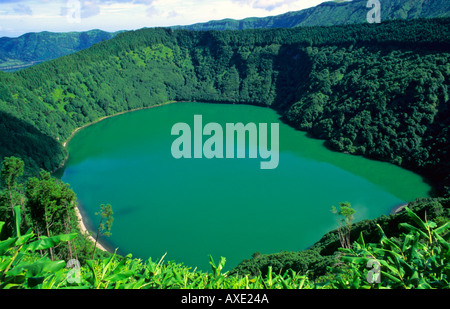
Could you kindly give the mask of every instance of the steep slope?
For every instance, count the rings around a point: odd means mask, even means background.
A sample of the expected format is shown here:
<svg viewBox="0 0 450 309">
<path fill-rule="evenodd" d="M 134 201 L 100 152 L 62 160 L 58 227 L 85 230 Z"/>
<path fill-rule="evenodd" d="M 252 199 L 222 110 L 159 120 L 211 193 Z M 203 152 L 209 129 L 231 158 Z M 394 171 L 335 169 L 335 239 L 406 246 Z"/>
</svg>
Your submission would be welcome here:
<svg viewBox="0 0 450 309">
<path fill-rule="evenodd" d="M 174 100 L 257 104 L 276 108 L 291 125 L 328 141 L 328 145 L 334 149 L 390 162 L 419 172 L 433 180 L 440 192 L 448 192 L 449 182 L 448 149 L 450 64 L 450 19 L 384 22 L 380 25 L 349 25 L 345 26 L 263 30 L 197 32 L 165 29 L 148 29 L 120 34 L 115 39 L 95 45 L 86 50 L 12 74 L 0 74 L 0 109 L 38 128 L 40 132 L 62 142 L 69 137 L 74 129 L 108 115 Z M 7 149 L 19 144 L 12 139 L 10 143 L 0 147 Z M 61 163 L 54 159 L 45 166 L 57 167 Z"/>
<path fill-rule="evenodd" d="M 241 20 L 228 19 L 185 26 L 174 26 L 173 29 L 203 30 L 231 30 L 254 29 L 289 28 L 304 26 L 324 26 L 365 23 L 367 14 L 371 10 L 367 8 L 367 0 L 354 0 L 352 1 L 330 1 L 308 9 L 287 13 L 280 15 L 261 18 L 248 18 Z M 98 30 L 76 33 L 53 33 L 47 32 L 26 34 L 18 38 L 0 38 L 0 70 L 10 72 L 22 69 L 41 62 L 53 59 L 79 51 L 101 41 L 114 37 L 118 33 L 110 33 Z M 450 2 L 446 0 L 381 0 L 381 13 L 382 21 L 398 19 L 407 19 L 446 17 L 450 17 Z"/>
<path fill-rule="evenodd" d="M 111 33 L 99 30 L 93 30 L 85 32 L 53 33 L 51 32 L 27 33 L 17 38 L 10 38 L 6 37 L 0 38 L 0 70 L 5 71 L 13 71 L 27 67 L 41 62 L 46 61 L 77 52 L 99 42 L 113 38 L 118 33 Z"/>
<path fill-rule="evenodd" d="M 227 19 L 185 26 L 176 26 L 175 29 L 206 30 L 234 30 L 268 28 L 289 28 L 303 26 L 329 26 L 336 25 L 365 23 L 367 19 L 367 15 L 370 10 L 367 6 L 367 0 L 354 0 L 352 1 L 333 1 L 325 2 L 314 7 L 300 11 L 290 12 L 280 15 L 261 18 L 248 18 L 240 20 Z M 381 0 L 381 17 L 382 21 L 401 19 L 406 19 L 446 17 L 450 17 L 450 3 L 445 0 L 436 0 L 432 1 L 424 0 Z"/>
</svg>

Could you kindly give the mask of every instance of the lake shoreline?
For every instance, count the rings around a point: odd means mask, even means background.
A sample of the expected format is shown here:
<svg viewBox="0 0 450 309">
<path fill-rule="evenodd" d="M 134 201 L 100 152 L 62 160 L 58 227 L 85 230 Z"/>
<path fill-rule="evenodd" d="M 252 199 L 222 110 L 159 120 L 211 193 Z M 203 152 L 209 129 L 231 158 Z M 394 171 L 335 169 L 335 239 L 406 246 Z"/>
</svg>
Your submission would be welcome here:
<svg viewBox="0 0 450 309">
<path fill-rule="evenodd" d="M 151 106 L 138 108 L 126 111 L 120 112 L 116 114 L 106 116 L 99 118 L 99 119 L 87 124 L 77 128 L 73 131 L 68 139 L 61 144 L 65 148 L 70 141 L 75 135 L 77 132 L 85 128 L 100 122 L 106 119 L 117 116 L 125 114 L 142 110 L 150 109 L 163 106 L 170 104 L 177 103 L 181 103 L 177 101 L 169 101 L 164 103 L 153 105 Z"/>
<path fill-rule="evenodd" d="M 84 223 L 83 218 L 83 216 L 82 216 L 78 206 L 74 208 L 78 219 L 78 226 L 83 236 L 84 235 L 88 235 L 89 240 L 91 240 L 95 245 L 95 240 L 93 236 L 92 236 Z M 106 249 L 100 242 L 97 242 L 97 243 L 96 247 L 101 250 L 103 251 L 112 253 L 111 250 Z"/>
<path fill-rule="evenodd" d="M 261 118 L 255 118 L 261 122 L 275 122 L 278 119 L 276 114 L 272 114 L 272 111 L 259 110 L 255 112 L 255 115 L 252 114 L 253 109 L 242 106 L 239 107 L 229 107 L 229 115 L 225 111 L 226 107 L 222 109 L 222 106 L 211 106 L 215 104 L 202 104 L 202 108 L 199 108 L 197 102 L 192 102 L 192 104 L 175 105 L 163 108 L 158 111 L 156 109 L 147 112 L 142 112 L 135 115 L 120 117 L 117 123 L 114 120 L 109 120 L 101 124 L 100 130 L 93 129 L 95 133 L 91 134 L 90 128 L 86 129 L 88 130 L 79 135 L 74 134 L 73 140 L 65 144 L 68 149 L 70 148 L 70 160 L 66 164 L 71 164 L 72 156 L 75 158 L 77 156 L 77 162 L 79 157 L 77 155 L 76 152 L 79 149 L 104 149 L 103 141 L 107 141 L 105 149 L 109 149 L 108 143 L 111 143 L 108 135 L 103 136 L 102 132 L 109 132 L 108 129 L 112 128 L 112 133 L 109 135 L 113 137 L 120 133 L 120 137 L 119 141 L 127 141 L 134 136 L 141 136 L 136 133 L 138 131 L 130 130 L 130 131 L 126 131 L 125 128 L 132 128 L 134 126 L 140 128 L 137 121 L 142 119 L 144 119 L 143 125 L 155 122 L 155 127 L 163 130 L 157 132 L 164 132 L 160 134 L 165 137 L 169 135 L 167 133 L 173 121 L 165 121 L 164 117 L 168 117 L 167 119 L 173 119 L 166 115 L 171 115 L 172 109 L 182 114 L 182 115 L 186 114 L 190 118 L 174 117 L 178 121 L 183 121 L 183 119 L 186 119 L 189 124 L 189 119 L 191 119 L 193 111 L 196 113 L 204 114 L 206 118 L 213 117 L 211 115 L 221 115 L 213 119 L 219 123 L 236 122 L 240 121 L 246 123 L 254 118 L 250 118 L 256 115 L 262 114 Z M 314 164 L 321 164 L 320 162 L 324 161 L 330 163 L 325 165 L 337 162 L 338 166 L 333 167 L 333 172 L 336 171 L 337 175 L 343 174 L 348 175 L 354 174 L 352 172 L 360 172 L 361 174 L 350 176 L 353 177 L 349 183 L 358 183 L 362 181 L 358 178 L 358 175 L 372 174 L 376 168 L 356 169 L 353 158 L 349 155 L 339 155 L 337 159 L 334 153 L 328 153 L 318 157 L 321 159 L 319 163 L 313 163 L 295 173 L 295 175 L 304 174 L 306 172 L 312 172 L 308 169 L 314 167 Z M 296 138 L 293 144 L 289 143 L 290 147 L 285 148 L 290 151 L 293 151 L 300 149 L 299 151 L 303 151 L 303 149 L 314 150 L 318 151 L 323 149 L 323 147 L 319 141 L 314 141 L 304 136 L 304 134 L 300 134 L 289 127 L 289 134 L 286 136 L 290 138 L 295 136 Z M 111 171 L 111 168 L 101 165 L 101 169 L 99 171 L 93 170 L 94 164 L 87 164 L 87 171 L 92 171 L 93 173 L 90 174 L 92 178 L 90 178 L 88 183 L 81 177 L 78 177 L 79 182 L 84 183 L 87 191 L 94 191 L 94 188 L 97 188 L 97 184 L 112 178 L 112 177 L 105 177 L 105 174 L 102 172 Z M 389 214 L 392 208 L 397 207 L 404 201 L 409 201 L 410 198 L 406 196 L 392 198 L 392 200 L 384 195 L 378 204 L 385 204 L 385 210 L 382 211 Z M 332 183 L 333 179 L 343 179 L 340 177 L 333 176 L 334 174 L 327 172 L 322 175 L 320 173 L 310 173 L 309 182 L 312 179 L 318 178 L 317 183 L 322 185 L 326 183 L 323 180 L 331 181 Z M 86 210 L 85 206 L 80 198 L 79 205 L 83 217 L 88 230 L 94 231 L 94 239 L 96 227 L 91 220 L 90 212 L 89 213 L 85 211 Z M 117 202 L 118 205 L 124 205 L 124 209 L 120 209 L 117 212 L 118 215 L 120 211 L 120 219 L 125 219 L 122 217 L 123 211 L 128 211 L 125 214 L 128 214 L 136 211 L 136 205 L 135 208 L 129 206 L 127 203 L 131 203 L 130 199 L 127 200 L 126 203 Z M 149 161 L 145 161 L 143 164 L 137 164 L 135 160 L 133 163 L 137 165 L 130 165 L 138 174 L 150 175 L 148 173 L 142 173 L 144 171 L 140 169 L 141 166 L 149 166 Z M 120 232 L 114 233 L 120 237 L 130 231 L 130 233 L 136 231 L 138 229 L 137 225 L 124 228 Z M 286 173 L 288 177 L 293 174 L 293 170 L 291 168 L 298 165 L 293 165 L 287 164 L 292 156 L 288 156 L 286 166 L 291 166 L 288 170 L 281 169 L 279 175 Z M 119 238 L 114 241 L 115 236 L 111 240 L 119 246 L 129 246 L 129 243 L 131 240 L 127 239 L 122 244 L 118 241 Z M 66 165 L 66 174 L 67 180 L 70 183 L 71 176 L 75 170 L 69 169 L 68 165 Z M 390 179 L 396 179 L 397 175 L 393 172 L 385 172 L 381 174 Z M 148 177 L 143 176 L 145 179 L 141 179 L 140 184 L 149 181 L 147 185 L 153 183 Z M 103 239 L 102 244 L 106 244 L 107 249 L 111 244 L 109 238 L 108 240 Z M 99 189 L 105 188 L 107 192 L 112 190 L 109 188 L 109 186 L 104 184 Z M 164 144 L 164 148 L 161 149 L 165 150 L 173 140 L 167 141 L 167 144 Z M 248 207 L 253 207 L 255 205 L 253 201 L 247 202 Z M 145 195 L 146 189 L 139 188 L 136 192 L 144 192 Z M 117 143 L 118 147 L 124 147 L 120 145 L 129 145 L 125 143 Z M 341 157 L 351 161 L 350 163 L 347 163 L 341 159 Z M 145 120 L 147 114 L 155 115 Z M 103 200 L 105 196 L 109 198 L 109 195 L 103 194 L 101 200 Z M 152 255 L 150 253 L 142 253 L 142 256 Z M 402 181 L 395 181 L 396 184 L 403 184 Z M 139 158 L 144 157 L 148 160 L 147 155 L 144 156 L 139 155 Z M 317 194 L 314 194 L 314 201 L 317 200 Z M 332 205 L 333 201 L 327 202 L 327 205 Z M 383 164 L 383 167 L 387 167 L 391 166 L 387 164 Z M 299 218 L 303 218 L 304 216 L 303 214 L 299 214 Z M 139 230 L 145 224 L 139 224 Z M 314 240 L 306 244 L 310 245 L 314 243 Z M 132 133 L 128 138 L 125 133 Z M 138 243 L 138 248 L 145 247 Z M 118 192 L 114 195 L 124 196 Z M 124 127 L 118 127 L 117 124 L 124 125 Z M 140 218 L 148 218 L 142 214 Z M 150 129 L 154 127 L 149 127 L 149 132 L 154 132 Z M 158 137 L 157 141 L 160 135 L 150 135 Z M 401 195 L 405 193 L 403 191 L 398 194 Z M 181 201 L 177 205 L 181 205 L 183 201 Z M 373 186 L 371 185 L 366 188 L 372 188 Z M 349 194 L 356 191 L 353 189 Z M 203 214 L 203 211 L 198 212 L 199 214 Z M 149 235 L 143 232 L 142 235 Z M 133 194 L 133 197 L 137 196 L 137 194 Z M 96 207 L 95 204 L 92 205 L 93 208 Z M 245 115 L 245 117 L 236 115 Z M 363 162 L 363 159 L 357 159 Z M 311 178 L 313 175 L 319 175 Z M 281 192 L 281 189 L 275 192 Z M 163 246 L 169 246 L 164 243 Z M 278 251 L 278 248 L 272 250 Z M 260 171 L 256 167 L 255 170 Z M 297 135 L 302 138 L 297 138 Z M 303 138 L 308 141 L 303 141 Z M 160 148 L 153 148 L 152 149 L 160 149 Z M 312 155 L 308 152 L 307 155 Z M 123 170 L 128 170 L 128 167 Z M 320 236 L 313 239 L 318 239 Z M 131 178 L 124 178 L 124 179 L 131 179 Z M 133 178 L 133 179 L 140 179 L 140 178 Z M 131 191 L 124 191 L 124 192 L 131 192 Z M 111 201 L 109 203 L 115 204 Z M 322 216 L 315 216 L 317 218 Z M 237 118 L 235 119 L 233 117 L 236 116 Z M 130 121 L 124 121 L 129 119 Z M 80 140 L 82 136 L 83 140 Z M 296 143 L 300 144 L 296 146 Z M 118 157 L 122 159 L 122 156 Z M 74 178 L 74 184 L 76 183 Z M 291 178 L 285 178 L 285 179 L 291 179 Z M 287 186 L 283 185 L 283 188 Z M 135 190 L 137 187 L 133 187 Z M 223 250 L 223 249 L 217 249 L 217 250 Z M 291 184 L 294 182 L 290 181 Z M 266 113 L 271 113 L 266 115 Z M 318 176 L 323 176 L 319 178 Z M 320 186 L 315 187 L 320 188 Z M 201 233 L 196 234 L 201 235 Z M 79 129 L 76 132 L 79 132 Z M 91 209 L 91 206 L 88 208 Z M 181 259 L 180 257 L 176 258 Z"/>
<path fill-rule="evenodd" d="M 80 131 L 83 129 L 98 123 L 106 119 L 124 114 L 153 108 L 175 103 L 181 103 L 177 101 L 169 101 L 167 102 L 147 107 L 144 107 L 122 112 L 112 115 L 102 117 L 97 120 L 80 127 L 76 128 L 71 134 L 69 138 L 64 142 L 62 144 L 63 147 L 66 148 L 71 139 Z M 80 210 L 78 202 L 75 208 L 76 215 L 78 219 L 78 225 L 80 230 L 83 235 L 88 235 L 88 237 L 95 245 L 95 240 L 91 233 L 84 222 L 83 216 Z M 107 252 L 114 253 L 112 249 L 108 249 L 99 242 L 98 241 L 96 247 L 101 250 Z M 56 172 L 60 169 L 64 167 L 69 157 L 68 154 L 61 164 L 52 174 Z"/>
<path fill-rule="evenodd" d="M 102 117 L 92 122 L 77 128 L 73 130 L 69 138 L 65 140 L 62 144 L 63 148 L 66 148 L 67 145 L 70 141 L 76 134 L 77 133 L 83 129 L 98 123 L 106 119 L 117 116 L 133 112 L 150 109 L 167 105 L 177 103 L 182 103 L 179 101 L 169 101 L 167 102 L 147 107 L 143 107 L 126 111 L 111 115 Z M 69 157 L 69 156 L 68 152 L 65 158 L 58 167 L 51 172 L 51 174 L 54 174 L 64 167 Z"/>
<path fill-rule="evenodd" d="M 390 212 L 390 215 L 397 214 L 404 210 L 404 208 L 408 206 L 410 204 L 408 203 L 404 203 L 393 207 Z"/>
</svg>

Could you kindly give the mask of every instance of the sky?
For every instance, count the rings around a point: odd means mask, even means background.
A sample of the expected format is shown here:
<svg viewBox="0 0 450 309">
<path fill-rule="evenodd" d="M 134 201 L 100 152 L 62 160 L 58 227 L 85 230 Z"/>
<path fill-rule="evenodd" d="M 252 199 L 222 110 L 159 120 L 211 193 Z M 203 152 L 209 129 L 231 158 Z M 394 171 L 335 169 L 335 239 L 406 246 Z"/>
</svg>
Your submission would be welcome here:
<svg viewBox="0 0 450 309">
<path fill-rule="evenodd" d="M 186 25 L 213 20 L 218 20 L 226 18 L 241 19 L 248 17 L 263 17 L 277 15 L 292 11 L 296 11 L 315 6 L 326 0 L 39 0 L 0 0 L 0 37 L 17 37 L 25 33 L 45 31 L 57 32 L 84 31 L 95 29 L 100 29 L 105 31 L 134 30 L 146 27 L 161 27 L 179 25 Z"/>
</svg>

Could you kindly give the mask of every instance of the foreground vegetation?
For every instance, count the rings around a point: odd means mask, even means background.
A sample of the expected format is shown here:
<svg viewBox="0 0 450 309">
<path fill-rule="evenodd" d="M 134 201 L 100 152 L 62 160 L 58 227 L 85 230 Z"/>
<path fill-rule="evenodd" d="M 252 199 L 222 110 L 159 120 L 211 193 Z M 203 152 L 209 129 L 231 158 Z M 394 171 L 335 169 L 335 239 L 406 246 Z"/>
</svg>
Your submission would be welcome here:
<svg viewBox="0 0 450 309">
<path fill-rule="evenodd" d="M 384 219 L 387 227 L 401 215 L 403 223 L 393 230 L 396 237 L 388 237 L 379 223 L 370 221 L 378 231 L 377 235 L 367 228 L 359 232 L 358 241 L 350 242 L 358 227 L 349 225 L 346 229 L 333 231 L 309 250 L 299 252 L 282 262 L 281 254 L 265 258 L 265 266 L 252 267 L 252 272 L 245 272 L 249 267 L 240 266 L 230 272 L 222 273 L 226 260 L 222 256 L 217 264 L 210 256 L 211 272 L 201 272 L 174 262 L 154 261 L 150 258 L 146 261 L 104 252 L 95 255 L 96 250 L 86 236 L 81 234 L 74 212 L 74 194 L 65 184 L 43 171 L 40 178 L 30 178 L 23 187 L 15 181 L 23 171 L 23 160 L 12 157 L 4 160 L 1 176 L 6 188 L 1 194 L 1 217 L 7 220 L 0 223 L 0 288 L 51 289 L 74 288 L 97 289 L 294 289 L 375 288 L 450 288 L 450 239 L 449 199 L 412 205 L 419 210 L 429 211 L 434 221 L 423 220 L 408 208 L 405 213 Z M 111 214 L 111 207 L 102 207 L 103 212 Z M 254 259 L 261 263 L 263 256 L 254 255 Z M 349 242 L 342 243 L 341 232 Z M 365 234 L 375 241 L 367 243 Z M 112 221 L 108 219 L 108 227 L 112 226 Z M 345 204 L 346 209 L 350 209 L 351 205 Z M 343 244 L 345 248 L 340 247 L 336 242 Z M 333 255 L 324 255 L 327 250 Z M 334 245 L 337 250 L 329 249 Z"/>
<path fill-rule="evenodd" d="M 389 288 L 450 288 L 450 250 L 449 235 L 450 221 L 440 227 L 431 221 L 423 221 L 407 208 L 408 215 L 416 222 L 415 226 L 405 223 L 400 226 L 406 230 L 400 239 L 388 238 L 380 228 L 381 238 L 378 243 L 365 243 L 363 236 L 354 243 L 352 248 L 343 250 L 339 260 L 340 264 L 330 267 L 325 275 L 315 280 L 288 268 L 284 273 L 276 273 L 270 265 L 266 274 L 239 276 L 221 272 L 227 259 L 222 257 L 217 265 L 211 256 L 210 262 L 212 269 L 211 273 L 198 272 L 183 265 L 169 262 L 133 259 L 131 255 L 120 257 L 114 254 L 104 259 L 88 260 L 84 266 L 76 263 L 69 264 L 70 268 L 64 260 L 51 260 L 48 255 L 41 256 L 38 251 L 49 250 L 74 239 L 76 234 L 37 238 L 32 231 L 23 235 L 19 233 L 10 238 L 0 241 L 0 264 L 1 288 L 33 288 L 46 289 L 57 288 L 116 289 L 257 289 L 280 289 Z M 369 269 L 368 265 L 379 265 Z M 15 215 L 20 216 L 20 210 Z"/>
</svg>

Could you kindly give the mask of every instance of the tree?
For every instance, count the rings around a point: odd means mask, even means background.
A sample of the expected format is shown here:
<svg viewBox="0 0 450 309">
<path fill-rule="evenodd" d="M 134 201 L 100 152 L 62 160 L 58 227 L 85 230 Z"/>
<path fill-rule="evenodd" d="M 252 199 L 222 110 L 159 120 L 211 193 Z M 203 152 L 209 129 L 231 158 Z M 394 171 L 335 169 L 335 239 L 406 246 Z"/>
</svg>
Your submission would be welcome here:
<svg viewBox="0 0 450 309">
<path fill-rule="evenodd" d="M 101 205 L 101 209 L 102 209 L 101 213 L 96 213 L 96 215 L 100 215 L 101 219 L 99 224 L 97 233 L 94 246 L 92 257 L 93 260 L 94 258 L 95 252 L 98 240 L 100 234 L 108 237 L 112 235 L 111 230 L 114 218 L 113 217 L 113 211 L 111 205 L 107 204 L 109 205 Z"/>
<path fill-rule="evenodd" d="M 13 157 L 6 157 L 3 162 L 1 172 L 1 178 L 2 182 L 6 187 L 9 197 L 9 203 L 11 208 L 12 216 L 14 216 L 15 197 L 16 193 L 17 183 L 17 179 L 23 175 L 24 169 L 24 163 L 21 159 L 11 156 Z"/>
<path fill-rule="evenodd" d="M 65 211 L 65 216 L 61 219 L 63 220 L 64 228 L 66 234 L 72 234 L 72 229 L 71 216 L 74 210 L 75 205 L 76 201 L 76 196 L 73 190 L 70 189 L 69 185 L 66 184 L 61 186 L 61 204 Z M 72 240 L 72 245 L 69 240 L 67 243 L 68 254 L 70 261 L 73 257 L 73 253 L 72 246 L 75 251 L 75 256 L 77 256 L 76 248 Z"/>
<path fill-rule="evenodd" d="M 45 234 L 47 238 L 57 234 L 71 233 L 71 227 L 70 218 L 75 202 L 75 195 L 68 185 L 57 179 L 51 176 L 49 172 L 41 171 L 40 178 L 33 177 L 28 180 L 26 184 L 26 194 L 28 201 L 27 206 L 29 213 L 29 221 L 37 235 L 40 239 Z M 72 249 L 70 243 L 68 243 L 67 251 L 68 251 L 67 257 L 72 257 Z M 52 261 L 54 258 L 54 248 L 50 248 L 50 254 Z M 66 254 L 62 252 L 62 247 L 58 247 L 60 254 Z"/>
<path fill-rule="evenodd" d="M 336 207 L 332 205 L 332 212 L 340 217 L 338 219 L 338 231 L 339 239 L 343 248 L 351 248 L 351 227 L 355 212 L 356 212 L 351 206 L 350 202 L 346 202 L 342 203 L 339 203 L 340 207 L 339 212 Z"/>
<path fill-rule="evenodd" d="M 28 206 L 30 209 L 31 221 L 33 222 L 34 228 L 37 234 L 38 238 L 41 238 L 42 234 L 46 234 L 47 238 L 52 236 L 51 230 L 54 223 L 53 218 L 57 216 L 58 208 L 57 202 L 58 198 L 58 192 L 54 182 L 53 182 L 49 173 L 41 170 L 40 179 L 36 178 L 30 178 L 27 184 L 26 194 L 28 199 Z M 49 248 L 51 260 L 54 260 L 54 255 L 53 248 Z"/>
<path fill-rule="evenodd" d="M 22 208 L 25 202 L 24 196 L 20 192 L 19 186 L 17 183 L 17 179 L 23 175 L 24 169 L 24 163 L 21 159 L 14 157 L 6 157 L 3 162 L 0 175 L 1 181 L 1 185 L 7 189 L 5 193 L 0 192 L 0 216 L 5 222 L 8 227 L 5 231 L 14 231 L 15 211 L 14 209 L 19 203 Z"/>
</svg>

